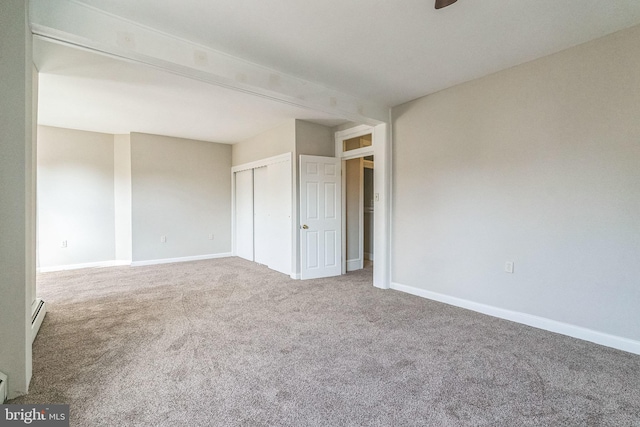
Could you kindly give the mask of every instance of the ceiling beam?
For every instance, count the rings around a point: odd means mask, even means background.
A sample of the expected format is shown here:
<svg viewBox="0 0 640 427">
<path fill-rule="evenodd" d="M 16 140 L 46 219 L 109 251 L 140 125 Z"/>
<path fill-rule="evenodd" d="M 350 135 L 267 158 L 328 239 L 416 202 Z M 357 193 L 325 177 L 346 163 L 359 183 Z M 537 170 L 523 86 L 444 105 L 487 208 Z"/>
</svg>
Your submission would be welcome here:
<svg viewBox="0 0 640 427">
<path fill-rule="evenodd" d="M 262 66 L 136 23 L 73 0 L 30 0 L 30 17 L 32 33 L 47 39 L 95 51 L 208 83 L 280 102 L 330 114 L 352 121 L 374 125 L 387 122 L 389 118 L 389 107 L 357 98 L 348 94 Z"/>
</svg>

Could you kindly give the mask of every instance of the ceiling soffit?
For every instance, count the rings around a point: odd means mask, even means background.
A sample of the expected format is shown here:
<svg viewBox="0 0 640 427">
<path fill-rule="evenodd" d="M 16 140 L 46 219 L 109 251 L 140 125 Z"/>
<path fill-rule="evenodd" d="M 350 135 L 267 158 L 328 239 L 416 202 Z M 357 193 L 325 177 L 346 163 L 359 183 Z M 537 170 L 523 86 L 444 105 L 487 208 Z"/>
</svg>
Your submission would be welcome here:
<svg viewBox="0 0 640 427">
<path fill-rule="evenodd" d="M 324 112 L 353 121 L 373 125 L 389 121 L 389 106 L 360 99 L 345 93 L 234 57 L 206 47 L 143 26 L 83 4 L 64 0 L 31 0 L 30 5 L 30 19 L 33 33 L 44 38 L 83 47 L 209 83 L 292 105 Z"/>
</svg>

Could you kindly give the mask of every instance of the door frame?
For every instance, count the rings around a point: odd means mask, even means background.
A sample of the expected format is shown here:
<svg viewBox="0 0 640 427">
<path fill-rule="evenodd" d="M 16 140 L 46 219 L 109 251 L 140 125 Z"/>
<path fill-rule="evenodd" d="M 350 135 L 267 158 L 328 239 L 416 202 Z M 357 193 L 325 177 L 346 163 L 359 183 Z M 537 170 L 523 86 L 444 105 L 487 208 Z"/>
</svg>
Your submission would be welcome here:
<svg viewBox="0 0 640 427">
<path fill-rule="evenodd" d="M 342 159 L 342 175 L 341 179 L 342 193 L 342 256 L 342 274 L 346 274 L 349 271 L 355 271 L 364 267 L 364 163 L 364 156 L 354 158 Z M 358 234 L 359 238 L 358 245 L 358 257 L 355 259 L 347 259 L 348 255 L 347 240 L 347 217 L 348 213 L 347 208 L 347 161 L 360 159 L 360 165 L 358 177 L 359 181 L 358 192 L 359 207 L 358 224 Z M 355 265 L 355 268 L 348 267 Z"/>
<path fill-rule="evenodd" d="M 343 169 L 347 160 L 373 155 L 375 164 L 374 171 L 374 204 L 375 208 L 374 223 L 374 243 L 376 254 L 376 260 L 373 264 L 374 274 L 374 286 L 388 290 L 390 285 L 389 256 L 390 249 L 389 240 L 389 228 L 390 196 L 390 166 L 390 151 L 388 129 L 387 124 L 381 124 L 376 126 L 360 125 L 335 133 L 335 155 L 343 160 Z M 347 151 L 343 151 L 343 141 L 368 134 L 372 134 L 372 146 Z M 343 211 L 342 215 L 343 237 L 343 275 L 346 272 L 346 177 L 344 173 L 342 178 L 343 196 Z M 363 212 L 361 212 L 360 225 L 361 241 L 363 230 Z M 360 257 L 364 258 L 364 250 L 362 240 L 359 244 L 360 248 Z"/>
</svg>

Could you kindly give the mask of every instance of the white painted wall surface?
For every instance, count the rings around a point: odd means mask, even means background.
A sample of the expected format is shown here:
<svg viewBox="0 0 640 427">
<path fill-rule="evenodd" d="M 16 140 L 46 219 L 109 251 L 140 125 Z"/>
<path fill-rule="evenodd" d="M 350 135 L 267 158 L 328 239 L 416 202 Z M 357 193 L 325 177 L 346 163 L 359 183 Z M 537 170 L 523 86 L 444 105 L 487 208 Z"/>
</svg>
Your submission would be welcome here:
<svg viewBox="0 0 640 427">
<path fill-rule="evenodd" d="M 35 269 L 35 230 L 33 196 L 33 178 L 34 170 L 33 152 L 36 148 L 32 143 L 33 96 L 31 36 L 27 20 L 27 0 L 5 0 L 0 3 L 0 26 L 2 33 L 0 40 L 0 94 L 0 203 L 0 295 L 0 370 L 8 375 L 8 393 L 11 398 L 27 393 L 32 373 L 31 330 L 31 306 L 33 283 L 33 273 Z"/>
<path fill-rule="evenodd" d="M 133 262 L 148 261 L 231 253 L 231 145 L 136 133 L 131 133 L 131 139 Z M 161 236 L 166 236 L 166 243 L 161 243 Z M 214 234 L 214 240 L 209 239 L 210 234 Z"/>
<path fill-rule="evenodd" d="M 29 180 L 30 186 L 26 195 L 29 199 L 30 210 L 28 220 L 27 229 L 26 243 L 29 248 L 29 252 L 34 251 L 35 253 L 34 263 L 36 268 L 29 267 L 27 271 L 27 299 L 34 308 L 37 295 L 36 280 L 36 269 L 39 265 L 39 260 L 37 240 L 37 214 L 36 210 L 37 200 L 37 143 L 38 127 L 37 123 L 38 113 L 39 77 L 38 71 L 35 64 L 31 63 L 32 76 L 31 77 L 31 116 L 26 118 L 31 121 L 31 143 L 29 147 L 30 161 L 29 167 L 31 175 Z"/>
<path fill-rule="evenodd" d="M 640 25 L 613 35 L 404 104 L 393 109 L 394 143 L 392 281 L 403 285 L 565 323 L 633 340 L 640 340 L 640 287 L 640 91 Z M 505 261 L 516 262 L 513 275 L 503 271 Z"/>
<path fill-rule="evenodd" d="M 132 228 L 131 205 L 132 201 L 131 186 L 131 151 L 130 134 L 123 135 L 114 135 L 114 180 L 115 248 L 115 260 L 123 262 L 131 262 L 132 258 Z"/>
<path fill-rule="evenodd" d="M 38 196 L 39 250 L 40 268 L 45 269 L 49 267 L 103 262 L 115 260 L 114 208 L 114 154 L 113 135 L 43 126 L 39 126 L 38 139 Z M 63 240 L 68 244 L 65 248 L 62 244 Z"/>
</svg>

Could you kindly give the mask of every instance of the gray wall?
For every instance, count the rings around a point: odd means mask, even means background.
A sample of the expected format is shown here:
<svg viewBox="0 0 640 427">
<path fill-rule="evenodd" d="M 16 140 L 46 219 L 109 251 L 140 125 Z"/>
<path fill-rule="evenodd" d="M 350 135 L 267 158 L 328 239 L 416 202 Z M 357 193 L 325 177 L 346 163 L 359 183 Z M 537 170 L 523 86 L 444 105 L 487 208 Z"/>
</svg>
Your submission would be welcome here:
<svg viewBox="0 0 640 427">
<path fill-rule="evenodd" d="M 231 146 L 222 144 L 137 133 L 131 133 L 133 262 L 227 253 L 231 252 Z M 166 236 L 166 243 L 161 243 L 160 236 Z M 208 237 L 210 233 L 215 234 L 212 241 Z"/>
<path fill-rule="evenodd" d="M 244 141 L 237 143 L 232 146 L 232 165 L 236 166 L 271 157 L 295 151 L 295 120 L 291 119 L 279 126 L 261 133 Z"/>
<path fill-rule="evenodd" d="M 38 147 L 38 204 L 39 256 L 40 268 L 111 261 L 115 259 L 114 188 L 114 146 L 113 135 L 43 126 L 39 126 Z M 60 247 L 63 240 L 67 240 L 67 248 Z"/>
<path fill-rule="evenodd" d="M 360 239 L 360 216 L 363 206 L 361 203 L 360 192 L 362 191 L 361 184 L 363 171 L 362 162 L 362 158 L 358 158 L 348 160 L 343 163 L 345 166 L 343 173 L 346 177 L 346 193 L 344 198 L 346 201 L 346 237 L 346 261 L 359 259 Z"/>
<path fill-rule="evenodd" d="M 394 143 L 392 281 L 401 284 L 559 321 L 639 341 L 640 335 L 638 324 L 640 261 L 640 47 L 640 26 L 393 108 Z M 515 261 L 515 274 L 508 274 L 503 271 L 505 261 Z"/>
<path fill-rule="evenodd" d="M 35 166 L 33 136 L 33 70 L 31 46 L 32 38 L 27 22 L 27 2 L 23 0 L 3 0 L 0 4 L 0 27 L 3 33 L 0 42 L 0 109 L 0 241 L 0 370 L 8 375 L 8 390 L 10 398 L 27 393 L 32 373 L 31 338 L 30 321 L 33 283 L 35 268 L 35 207 L 33 203 Z"/>
<path fill-rule="evenodd" d="M 132 261 L 132 229 L 131 206 L 132 201 L 131 186 L 131 149 L 130 134 L 123 135 L 114 135 L 114 204 L 115 246 L 115 259 L 119 261 L 128 262 Z"/>
<path fill-rule="evenodd" d="M 298 156 L 302 154 L 307 155 L 313 155 L 329 157 L 334 157 L 335 151 L 334 133 L 332 128 L 298 119 L 295 122 L 295 131 L 296 151 Z"/>
</svg>

